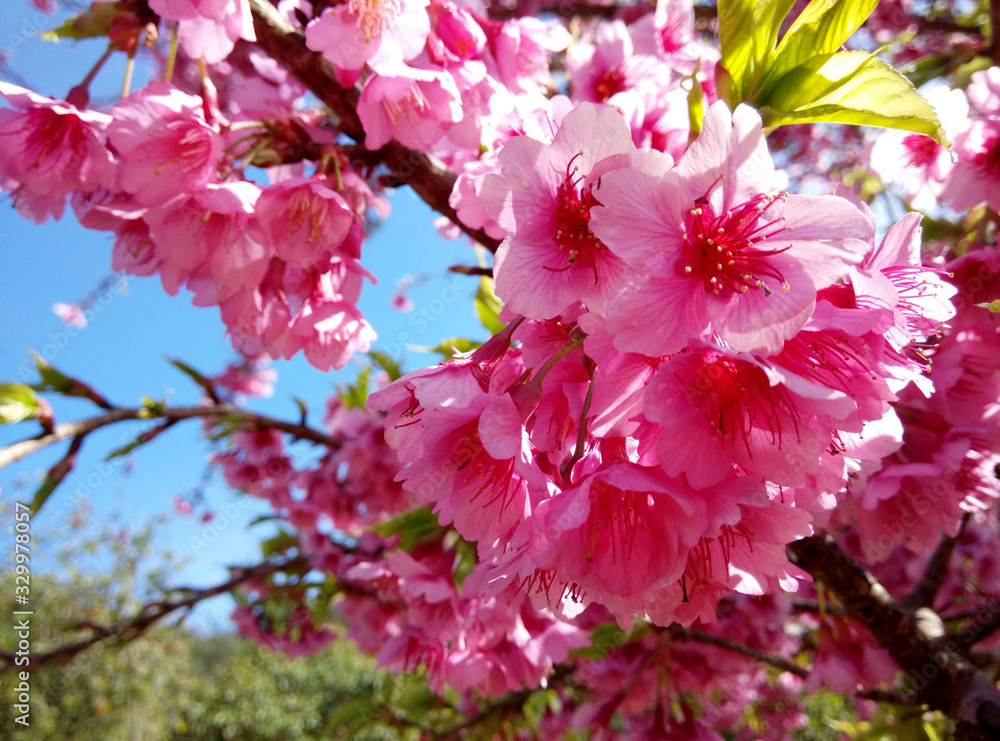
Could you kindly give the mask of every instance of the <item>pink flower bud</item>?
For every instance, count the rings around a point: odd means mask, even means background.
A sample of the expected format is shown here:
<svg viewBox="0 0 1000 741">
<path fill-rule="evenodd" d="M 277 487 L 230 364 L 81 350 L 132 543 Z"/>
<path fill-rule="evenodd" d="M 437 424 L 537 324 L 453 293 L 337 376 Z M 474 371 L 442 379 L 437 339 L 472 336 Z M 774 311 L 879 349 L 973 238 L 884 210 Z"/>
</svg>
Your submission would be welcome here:
<svg viewBox="0 0 1000 741">
<path fill-rule="evenodd" d="M 486 36 L 482 29 L 471 13 L 463 8 L 455 7 L 438 17 L 437 34 L 448 50 L 461 59 L 471 59 L 477 57 L 482 51 L 486 43 Z"/>
</svg>

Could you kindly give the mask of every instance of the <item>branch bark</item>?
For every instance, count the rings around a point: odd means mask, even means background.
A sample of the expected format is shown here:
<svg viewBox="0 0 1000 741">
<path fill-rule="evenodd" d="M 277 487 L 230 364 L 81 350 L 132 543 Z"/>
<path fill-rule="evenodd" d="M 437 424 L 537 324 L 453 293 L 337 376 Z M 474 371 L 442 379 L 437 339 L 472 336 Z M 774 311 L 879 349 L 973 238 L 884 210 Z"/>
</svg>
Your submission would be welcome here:
<svg viewBox="0 0 1000 741">
<path fill-rule="evenodd" d="M 678 625 L 673 625 L 668 628 L 668 632 L 678 640 L 682 641 L 689 640 L 711 645 L 744 655 L 758 661 L 795 675 L 803 679 L 808 677 L 809 672 L 807 668 L 778 656 L 754 649 L 707 632 L 689 629 Z"/>
<path fill-rule="evenodd" d="M 826 533 L 801 540 L 787 546 L 789 553 L 795 562 L 836 593 L 849 614 L 868 628 L 879 642 L 914 681 L 917 696 L 920 701 L 956 720 L 957 726 L 956 739 L 975 741 L 1000 738 L 1000 691 L 979 669 L 956 651 L 958 645 L 948 636 L 934 636 L 927 631 L 926 622 L 894 601 L 882 585 L 856 562 Z"/>
<path fill-rule="evenodd" d="M 953 553 L 958 541 L 958 537 L 943 536 L 941 541 L 931 558 L 920 581 L 914 589 L 901 604 L 903 608 L 911 611 L 923 607 L 933 607 L 933 602 L 947 575 L 949 566 Z M 962 522 L 962 530 L 968 521 L 970 515 L 966 514 Z"/>
<path fill-rule="evenodd" d="M 267 0 L 250 0 L 258 46 L 292 74 L 327 106 L 339 120 L 341 130 L 357 142 L 363 142 L 366 134 L 356 111 L 361 93 L 355 88 L 344 88 L 336 82 L 333 66 L 320 54 L 307 49 L 303 34 L 288 23 Z M 449 201 L 456 178 L 456 174 L 431 155 L 409 149 L 394 140 L 374 153 L 400 180 L 410 186 L 430 207 L 450 220 L 472 239 L 494 253 L 501 242 L 489 236 L 481 229 L 474 229 L 462 223 Z"/>
<path fill-rule="evenodd" d="M 227 404 L 209 406 L 166 408 L 158 413 L 148 408 L 118 408 L 99 416 L 55 425 L 52 432 L 18 442 L 0 449 L 0 469 L 28 455 L 65 439 L 82 437 L 100 428 L 124 421 L 147 419 L 162 419 L 175 422 L 187 419 L 229 416 L 238 417 L 246 427 L 274 429 L 336 450 L 341 446 L 340 441 L 324 433 L 309 427 L 245 411 Z"/>
</svg>

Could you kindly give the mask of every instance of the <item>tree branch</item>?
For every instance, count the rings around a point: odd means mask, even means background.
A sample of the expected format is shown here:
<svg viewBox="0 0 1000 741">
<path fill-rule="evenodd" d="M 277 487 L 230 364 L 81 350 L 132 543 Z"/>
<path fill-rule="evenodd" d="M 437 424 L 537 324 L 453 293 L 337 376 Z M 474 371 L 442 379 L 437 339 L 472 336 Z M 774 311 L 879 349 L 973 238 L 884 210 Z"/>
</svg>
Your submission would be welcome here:
<svg viewBox="0 0 1000 741">
<path fill-rule="evenodd" d="M 956 739 L 972 740 L 997 738 L 1000 733 L 1000 692 L 982 672 L 955 650 L 957 646 L 945 636 L 939 640 L 927 632 L 923 621 L 893 600 L 883 586 L 857 563 L 826 533 L 792 543 L 787 547 L 792 560 L 835 592 L 849 614 L 868 628 L 879 642 L 914 681 L 918 699 L 932 708 L 940 710 L 957 721 Z"/>
<path fill-rule="evenodd" d="M 144 419 L 163 419 L 173 422 L 196 418 L 231 416 L 238 418 L 242 424 L 249 428 L 270 428 L 337 450 L 341 445 L 340 441 L 324 433 L 309 427 L 245 411 L 227 404 L 209 406 L 167 408 L 157 410 L 146 407 L 138 408 L 118 408 L 99 416 L 55 425 L 52 432 L 18 442 L 0 449 L 0 469 L 24 457 L 55 443 L 69 438 L 82 437 L 100 428 L 124 421 Z"/>
<path fill-rule="evenodd" d="M 164 618 L 178 611 L 191 608 L 203 600 L 232 591 L 241 584 L 252 579 L 261 578 L 280 571 L 296 568 L 307 564 L 307 560 L 300 556 L 295 558 L 279 562 L 266 562 L 250 567 L 233 569 L 235 575 L 226 582 L 210 588 L 199 589 L 187 588 L 174 591 L 183 591 L 189 594 L 182 600 L 161 602 L 148 604 L 136 615 L 130 619 L 107 626 L 92 626 L 93 635 L 80 641 L 62 645 L 47 652 L 31 655 L 29 663 L 19 668 L 31 672 L 49 663 L 67 661 L 83 651 L 101 642 L 108 641 L 113 645 L 121 645 L 141 636 L 147 629 Z M 0 650 L 0 674 L 15 667 L 16 654 Z"/>
<path fill-rule="evenodd" d="M 339 120 L 341 131 L 359 143 L 364 141 L 365 135 L 357 110 L 360 94 L 356 88 L 343 88 L 336 82 L 333 66 L 320 54 L 307 49 L 303 33 L 288 23 L 267 0 L 249 0 L 259 47 L 298 79 L 308 89 L 330 108 Z M 448 201 L 456 179 L 456 174 L 434 157 L 405 147 L 394 140 L 374 153 L 402 182 L 409 185 L 430 207 L 450 220 L 472 239 L 494 253 L 501 242 L 489 236 L 481 229 L 474 229 L 462 223 Z"/>
<path fill-rule="evenodd" d="M 967 513 L 963 518 L 958 536 L 954 537 L 944 536 L 931 558 L 920 581 L 910 594 L 901 603 L 901 608 L 912 611 L 922 607 L 933 607 L 934 600 L 947 575 L 950 562 L 959 537 L 970 517 Z"/>
<path fill-rule="evenodd" d="M 722 648 L 751 658 L 802 678 L 808 677 L 809 670 L 801 665 L 778 656 L 754 649 L 749 647 L 706 632 L 685 628 L 678 625 L 672 625 L 667 629 L 670 634 L 680 641 L 694 641 Z"/>
</svg>

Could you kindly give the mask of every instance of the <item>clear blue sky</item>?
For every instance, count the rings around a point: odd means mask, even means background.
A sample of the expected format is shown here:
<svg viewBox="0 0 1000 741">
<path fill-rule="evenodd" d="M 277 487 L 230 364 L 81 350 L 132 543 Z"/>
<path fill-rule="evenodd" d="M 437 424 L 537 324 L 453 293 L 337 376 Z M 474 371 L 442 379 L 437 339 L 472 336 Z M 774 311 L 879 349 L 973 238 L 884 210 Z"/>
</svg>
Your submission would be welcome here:
<svg viewBox="0 0 1000 741">
<path fill-rule="evenodd" d="M 68 212 L 61 221 L 36 226 L 19 218 L 4 194 L 0 212 L 0 380 L 22 381 L 32 365 L 26 349 L 43 352 L 54 366 L 93 385 L 117 405 L 134 406 L 146 395 L 176 404 L 196 403 L 199 393 L 190 381 L 166 362 L 165 356 L 180 358 L 208 374 L 218 372 L 233 356 L 216 309 L 194 308 L 186 291 L 173 298 L 164 294 L 157 278 L 128 278 L 126 293 L 111 292 L 85 329 L 72 333 L 52 311 L 53 303 L 80 301 L 110 274 L 110 234 L 82 229 Z M 406 188 L 392 195 L 393 213 L 365 245 L 361 262 L 380 280 L 378 286 L 365 286 L 360 306 L 380 336 L 375 348 L 397 349 L 407 344 L 433 346 L 449 336 L 485 337 L 471 309 L 477 279 L 443 272 L 451 264 L 475 264 L 475 254 L 467 243 L 442 240 L 431 223 L 433 214 Z M 118 513 L 124 522 L 137 524 L 172 509 L 172 494 L 186 495 L 197 487 L 206 468 L 207 445 L 199 438 L 197 422 L 178 425 L 132 455 L 131 472 L 119 461 L 110 467 L 102 462 L 107 453 L 133 437 L 143 426 L 116 426 L 88 436 L 75 469 L 39 515 L 37 528 L 63 522 L 81 494 L 91 506 L 94 526 Z M 37 92 L 60 98 L 82 78 L 104 48 L 100 41 L 55 44 L 41 41 L 37 32 L 58 25 L 62 17 L 47 18 L 24 0 L 11 0 L 0 16 L 0 51 L 13 52 L 8 66 Z M 160 534 L 159 545 L 194 561 L 176 576 L 176 584 L 208 585 L 225 578 L 225 564 L 254 563 L 263 529 L 248 532 L 244 525 L 267 508 L 226 488 L 217 474 L 205 491 L 207 508 L 219 511 L 229 502 L 239 501 L 242 521 L 220 530 L 208 548 L 192 548 L 192 536 L 207 542 L 204 526 L 192 517 L 175 517 Z M 334 374 L 319 373 L 301 357 L 273 364 L 279 375 L 273 398 L 253 402 L 259 412 L 295 419 L 299 415 L 292 396 L 308 401 L 311 424 L 319 425 L 325 399 L 337 383 L 352 379 L 357 367 Z M 61 444 L 0 471 L 1 501 L 28 501 L 47 469 L 65 453 Z M 120 90 L 124 64 L 117 54 L 95 80 L 92 97 L 112 103 Z M 409 293 L 417 308 L 406 315 L 389 308 L 398 280 L 408 275 L 425 276 Z M 58 422 L 93 415 L 97 408 L 83 401 L 55 399 L 53 404 Z M 0 446 L 38 433 L 37 424 L 0 426 Z M 56 544 L 35 543 L 36 567 L 50 565 Z M 221 621 L 230 608 L 221 602 L 201 613 L 201 624 Z M 411 369 L 437 361 L 437 356 L 408 354 L 404 367 Z M 0 526 L 0 540 L 11 536 L 6 522 Z M 136 86 L 150 73 L 139 69 Z"/>
</svg>

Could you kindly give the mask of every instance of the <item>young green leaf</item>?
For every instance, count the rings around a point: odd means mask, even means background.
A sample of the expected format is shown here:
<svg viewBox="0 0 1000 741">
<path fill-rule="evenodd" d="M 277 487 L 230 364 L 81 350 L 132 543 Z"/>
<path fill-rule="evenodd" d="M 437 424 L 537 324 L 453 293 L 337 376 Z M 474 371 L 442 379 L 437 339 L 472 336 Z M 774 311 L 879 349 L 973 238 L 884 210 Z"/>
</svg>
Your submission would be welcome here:
<svg viewBox="0 0 1000 741">
<path fill-rule="evenodd" d="M 348 408 L 362 408 L 367 400 L 369 384 L 369 378 L 371 366 L 366 366 L 360 372 L 353 385 L 341 387 L 338 392 L 341 399 Z"/>
<path fill-rule="evenodd" d="M 25 384 L 13 383 L 0 383 L 0 424 L 13 423 L 37 417 L 39 413 L 39 401 L 33 389 Z"/>
<path fill-rule="evenodd" d="M 877 5 L 879 0 L 813 0 L 801 13 L 778 44 L 773 61 L 767 71 L 768 82 L 775 81 L 792 69 L 815 57 L 833 53 L 840 49 L 850 36 L 861 26 Z"/>
<path fill-rule="evenodd" d="M 94 38 L 107 37 L 112 24 L 118 13 L 117 3 L 109 1 L 91 3 L 89 8 L 68 19 L 62 25 L 41 34 L 41 39 L 58 42 L 65 38 L 77 40 L 88 38 Z"/>
<path fill-rule="evenodd" d="M 38 353 L 29 350 L 40 376 L 40 381 L 30 387 L 37 391 L 57 393 L 66 396 L 87 399 L 105 409 L 111 409 L 112 405 L 91 386 L 79 380 L 66 375 L 54 367 Z"/>
<path fill-rule="evenodd" d="M 422 542 L 434 542 L 443 537 L 447 531 L 444 527 L 438 524 L 438 516 L 432 513 L 429 507 L 423 506 L 405 512 L 389 520 L 377 524 L 371 527 L 374 532 L 383 537 L 389 537 L 396 534 L 402 534 L 398 547 L 408 552 Z"/>
<path fill-rule="evenodd" d="M 794 0 L 720 0 L 717 4 L 722 55 L 721 74 L 717 81 L 720 95 L 733 109 L 740 102 L 752 100 L 771 60 L 782 22 L 794 4 Z"/>
<path fill-rule="evenodd" d="M 841 52 L 814 58 L 790 71 L 779 80 L 768 97 L 760 103 L 760 111 L 765 127 L 771 127 L 796 123 L 832 122 L 893 128 L 928 135 L 944 145 L 948 144 L 933 108 L 899 72 L 875 57 L 862 52 Z"/>
<path fill-rule="evenodd" d="M 444 360 L 451 360 L 459 353 L 466 353 L 477 349 L 482 346 L 481 342 L 471 340 L 464 338 L 457 337 L 444 340 L 434 348 L 427 348 L 427 351 L 442 355 Z"/>
<path fill-rule="evenodd" d="M 475 298 L 475 306 L 477 314 L 483 326 L 493 334 L 499 333 L 506 326 L 497 318 L 502 307 L 502 303 L 494 293 L 491 280 L 485 276 L 480 279 L 479 286 Z"/>
<path fill-rule="evenodd" d="M 402 376 L 402 372 L 399 364 L 388 354 L 376 351 L 372 351 L 367 354 L 377 365 L 388 374 L 390 380 L 396 380 Z"/>
</svg>

